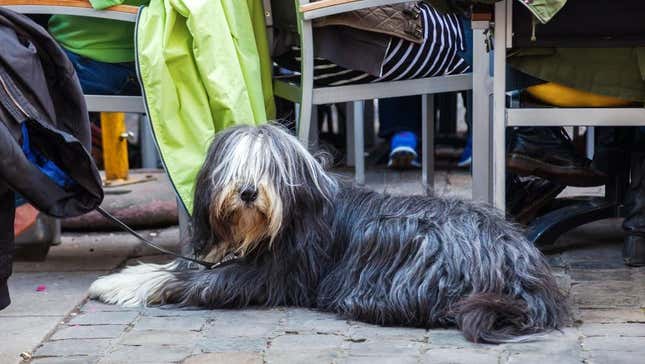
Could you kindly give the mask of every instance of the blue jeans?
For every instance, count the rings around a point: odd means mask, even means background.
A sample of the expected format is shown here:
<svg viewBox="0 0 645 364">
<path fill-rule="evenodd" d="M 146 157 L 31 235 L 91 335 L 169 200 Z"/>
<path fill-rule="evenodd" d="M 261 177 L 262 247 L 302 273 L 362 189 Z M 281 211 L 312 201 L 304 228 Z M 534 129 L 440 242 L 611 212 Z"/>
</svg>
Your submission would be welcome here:
<svg viewBox="0 0 645 364">
<path fill-rule="evenodd" d="M 82 89 L 85 94 L 102 95 L 141 95 L 141 89 L 136 75 L 136 71 L 134 63 L 108 63 L 96 61 L 79 55 L 65 49 L 66 54 L 73 65 L 79 78 Z"/>
</svg>

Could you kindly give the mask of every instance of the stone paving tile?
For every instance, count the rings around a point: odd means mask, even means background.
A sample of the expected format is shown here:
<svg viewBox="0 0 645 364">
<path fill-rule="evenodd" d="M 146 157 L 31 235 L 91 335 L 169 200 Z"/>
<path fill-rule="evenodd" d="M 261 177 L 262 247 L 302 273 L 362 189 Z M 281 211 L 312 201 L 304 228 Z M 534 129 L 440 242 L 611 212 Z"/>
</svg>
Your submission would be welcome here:
<svg viewBox="0 0 645 364">
<path fill-rule="evenodd" d="M 97 363 L 101 358 L 97 356 L 84 356 L 82 357 L 60 357 L 38 358 L 30 361 L 29 364 L 93 364 Z"/>
<path fill-rule="evenodd" d="M 597 270 L 581 269 L 573 269 L 568 272 L 571 279 L 578 282 L 591 281 L 630 281 L 633 279 L 632 275 L 632 271 L 629 269 L 601 269 Z"/>
<path fill-rule="evenodd" d="M 415 356 L 389 355 L 367 356 L 359 356 L 350 354 L 350 356 L 339 360 L 338 363 L 345 364 L 376 364 L 374 363 L 383 364 L 416 364 L 420 362 L 419 357 Z M 434 361 L 430 362 L 434 364 Z"/>
<path fill-rule="evenodd" d="M 197 341 L 194 353 L 219 353 L 242 352 L 252 352 L 257 353 L 262 352 L 266 349 L 268 338 L 236 337 L 232 338 L 228 337 L 214 337 L 210 338 L 203 338 Z"/>
<path fill-rule="evenodd" d="M 69 325 L 106 325 L 129 324 L 139 316 L 139 313 L 135 311 L 115 311 L 113 312 L 88 312 L 77 315 L 70 320 Z"/>
<path fill-rule="evenodd" d="M 136 326 L 132 329 L 135 331 L 146 330 L 162 330 L 185 331 L 200 331 L 205 324 L 207 320 L 205 317 L 195 316 L 181 316 L 159 317 L 147 317 L 142 317 L 136 322 Z"/>
<path fill-rule="evenodd" d="M 231 337 L 265 337 L 274 332 L 278 326 L 278 322 L 259 322 L 243 320 L 232 320 L 229 322 L 225 322 L 216 320 L 204 329 L 204 336 L 216 338 Z"/>
<path fill-rule="evenodd" d="M 265 363 L 270 364 L 308 364 L 319 363 L 323 364 L 328 363 L 335 363 L 342 359 L 344 355 L 340 352 L 331 350 L 330 351 L 314 352 L 270 352 L 265 355 L 264 358 Z"/>
<path fill-rule="evenodd" d="M 465 363 L 488 364 L 497 364 L 499 361 L 499 353 L 493 351 L 481 350 L 470 350 L 460 349 L 462 350 L 448 349 L 432 349 L 423 354 L 420 361 L 423 363 L 442 364 L 455 363 Z"/>
<path fill-rule="evenodd" d="M 82 339 L 98 339 L 115 338 L 120 336 L 124 332 L 128 325 L 94 325 L 90 326 L 80 325 L 71 325 L 59 329 L 49 340 Z"/>
<path fill-rule="evenodd" d="M 634 286 L 632 282 L 618 281 L 603 281 L 601 282 L 596 281 L 592 282 L 581 282 L 574 285 L 571 292 L 573 296 L 574 304 L 581 308 L 603 308 L 626 307 L 633 307 L 639 305 L 639 297 L 634 291 Z"/>
<path fill-rule="evenodd" d="M 383 355 L 388 356 L 394 355 L 409 356 L 418 356 L 426 347 L 426 343 L 405 339 L 371 339 L 364 342 L 352 342 L 349 346 L 349 354 L 355 356 L 379 356 Z"/>
<path fill-rule="evenodd" d="M 16 363 L 19 359 L 19 354 L 23 352 L 30 352 L 40 344 L 43 336 L 55 329 L 64 318 L 63 316 L 57 317 L 47 317 L 32 316 L 28 317 L 0 317 L 0 326 L 3 330 L 0 330 L 0 363 Z"/>
<path fill-rule="evenodd" d="M 107 312 L 121 312 L 126 311 L 137 312 L 141 310 L 141 308 L 135 307 L 125 307 L 118 305 L 106 304 L 98 301 L 92 300 L 88 300 L 81 308 L 82 313 Z"/>
<path fill-rule="evenodd" d="M 111 340 L 107 339 L 69 339 L 71 340 L 48 341 L 36 350 L 34 357 L 65 356 L 73 356 L 84 355 L 88 356 L 103 353 L 109 347 Z"/>
<path fill-rule="evenodd" d="M 196 316 L 203 316 L 207 317 L 212 314 L 212 310 L 192 309 L 181 309 L 159 308 L 138 308 L 134 309 L 140 312 L 142 316 L 155 317 L 173 317 Z"/>
<path fill-rule="evenodd" d="M 591 364 L 633 364 L 638 362 L 642 362 L 643 358 L 645 355 L 645 350 L 641 350 L 640 352 L 627 352 L 605 351 L 593 351 L 587 354 L 585 362 Z"/>
<path fill-rule="evenodd" d="M 347 334 L 350 329 L 350 323 L 344 320 L 338 318 L 338 316 L 332 313 L 328 313 L 305 309 L 292 309 L 286 314 L 286 318 L 279 329 L 288 333 L 326 333 Z"/>
<path fill-rule="evenodd" d="M 272 309 L 264 308 L 258 308 L 250 307 L 252 308 L 247 308 L 235 310 L 210 310 L 210 317 L 216 321 L 214 322 L 225 323 L 233 323 L 243 321 L 249 321 L 261 323 L 276 323 L 286 318 L 287 312 L 291 309 L 281 308 L 276 308 Z"/>
<path fill-rule="evenodd" d="M 583 359 L 577 355 L 572 355 L 572 353 L 547 354 L 539 353 L 530 353 L 526 354 L 522 353 L 516 353 L 507 358 L 506 364 L 545 364 L 549 363 L 566 364 L 579 364 L 583 363 Z"/>
<path fill-rule="evenodd" d="M 279 330 L 284 333 L 297 334 L 307 333 L 314 334 L 342 334 L 349 335 L 351 324 L 344 320 L 338 319 L 331 315 L 331 317 L 306 319 L 292 318 L 287 319 L 285 323 L 280 326 Z"/>
<path fill-rule="evenodd" d="M 287 334 L 272 338 L 267 351 L 272 353 L 281 352 L 287 352 L 291 353 L 298 352 L 319 352 L 331 350 L 336 350 L 340 348 L 349 346 L 349 343 L 345 337 L 337 335 L 311 335 L 307 334 L 301 335 L 289 335 Z"/>
<path fill-rule="evenodd" d="M 628 337 L 607 336 L 603 337 L 590 337 L 585 339 L 582 346 L 585 351 L 607 351 L 630 352 L 636 352 L 645 354 L 645 349 L 644 345 L 645 341 L 642 337 Z"/>
<path fill-rule="evenodd" d="M 175 363 L 183 360 L 191 355 L 192 347 L 160 345 L 132 346 L 118 345 L 110 350 L 99 362 L 99 364 L 113 364 L 136 363 L 154 364 Z"/>
<path fill-rule="evenodd" d="M 263 360 L 262 355 L 255 353 L 235 352 L 233 353 L 214 353 L 195 355 L 188 358 L 181 362 L 184 364 L 228 364 L 232 363 L 239 364 L 262 364 Z"/>
<path fill-rule="evenodd" d="M 645 324 L 633 323 L 623 324 L 590 324 L 582 326 L 580 330 L 586 337 L 603 336 L 635 337 L 645 337 Z"/>
<path fill-rule="evenodd" d="M 143 331 L 132 331 L 128 332 L 119 339 L 118 343 L 123 345 L 136 346 L 162 346 L 166 345 L 171 346 L 194 346 L 196 341 L 201 337 L 201 334 L 191 331 L 154 330 L 147 330 Z"/>
<path fill-rule="evenodd" d="M 37 316 L 62 316 L 67 315 L 75 305 L 86 297 L 86 289 L 98 276 L 99 272 L 51 272 L 29 273 L 15 273 L 8 282 L 12 300 L 12 304 L 0 312 L 0 317 Z M 37 286 L 45 285 L 45 291 L 37 291 Z"/>
<path fill-rule="evenodd" d="M 456 330 L 430 330 L 428 334 L 429 334 L 428 343 L 433 347 L 441 347 L 464 348 L 474 348 L 472 349 L 488 346 L 486 345 L 473 343 L 466 340 L 461 331 Z"/>
<path fill-rule="evenodd" d="M 385 327 L 357 322 L 353 322 L 349 332 L 352 339 L 388 338 L 389 339 L 404 338 L 422 342 L 426 341 L 426 337 L 428 334 L 427 330 L 423 329 L 403 327 Z"/>
<path fill-rule="evenodd" d="M 599 308 L 583 309 L 580 310 L 580 317 L 583 322 L 588 323 L 623 323 L 627 322 L 638 323 L 645 323 L 645 311 L 639 307 L 633 307 L 631 308 L 623 308 L 597 309 Z"/>
</svg>

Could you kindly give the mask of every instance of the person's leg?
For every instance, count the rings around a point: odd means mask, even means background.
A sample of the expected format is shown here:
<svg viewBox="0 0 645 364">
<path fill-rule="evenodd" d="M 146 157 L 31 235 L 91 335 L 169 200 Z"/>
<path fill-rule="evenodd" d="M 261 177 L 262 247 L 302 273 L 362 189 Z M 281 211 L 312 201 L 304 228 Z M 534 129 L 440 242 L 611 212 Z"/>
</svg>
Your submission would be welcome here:
<svg viewBox="0 0 645 364">
<path fill-rule="evenodd" d="M 626 217 L 623 223 L 623 228 L 627 234 L 625 238 L 623 256 L 625 264 L 632 266 L 645 266 L 645 155 L 640 154 L 633 165 L 631 172 L 631 182 L 625 197 L 625 213 Z"/>
<path fill-rule="evenodd" d="M 131 63 L 108 63 L 95 61 L 81 56 L 70 51 L 66 51 L 68 57 L 76 71 L 84 93 L 96 95 L 139 95 L 141 91 L 136 74 L 135 64 Z"/>
<path fill-rule="evenodd" d="M 508 165 L 508 170 L 522 176 L 538 176 L 563 185 L 585 187 L 603 185 L 606 180 L 606 175 L 591 165 L 591 161 L 577 152 L 571 140 L 563 127 L 518 127 L 508 129 L 507 161 Z M 507 90 L 519 90 L 545 82 L 508 66 L 507 71 Z"/>
<path fill-rule="evenodd" d="M 632 127 L 605 127 L 596 129 L 596 148 L 594 156 L 594 165 L 598 168 L 612 177 L 621 176 L 630 180 L 629 185 L 623 198 L 625 219 L 623 223 L 623 228 L 626 234 L 624 242 L 623 258 L 626 264 L 632 266 L 645 266 L 645 151 L 643 147 L 645 134 L 640 128 Z M 630 171 L 626 173 L 620 168 L 626 168 L 623 161 L 631 159 Z"/>
<path fill-rule="evenodd" d="M 0 215 L 0 310 L 6 308 L 11 302 L 7 285 L 7 281 L 12 272 L 12 263 L 14 252 L 14 230 L 13 232 L 15 202 L 13 192 L 0 182 L 0 211 L 2 212 Z"/>
<path fill-rule="evenodd" d="M 465 121 L 467 125 L 467 141 L 463 151 L 458 161 L 458 167 L 469 167 L 472 163 L 472 106 L 473 104 L 472 91 L 465 91 L 461 93 L 466 113 L 465 117 Z"/>
<path fill-rule="evenodd" d="M 379 136 L 386 139 L 390 140 L 390 153 L 388 166 L 395 168 L 407 168 L 419 166 L 418 159 L 418 135 L 420 135 L 422 113 L 420 96 L 412 96 L 410 97 L 403 97 L 384 99 L 379 100 L 379 117 L 380 123 Z"/>
</svg>

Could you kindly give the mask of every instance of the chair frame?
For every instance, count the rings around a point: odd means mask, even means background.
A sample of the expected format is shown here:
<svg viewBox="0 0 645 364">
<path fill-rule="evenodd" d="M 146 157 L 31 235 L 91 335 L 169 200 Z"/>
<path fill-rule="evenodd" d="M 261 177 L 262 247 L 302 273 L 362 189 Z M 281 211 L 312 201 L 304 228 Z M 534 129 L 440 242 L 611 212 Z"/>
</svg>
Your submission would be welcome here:
<svg viewBox="0 0 645 364">
<path fill-rule="evenodd" d="M 506 0 L 495 4 L 495 33 L 494 44 L 495 54 L 493 84 L 494 103 L 493 108 L 494 113 L 491 138 L 489 144 L 492 151 L 491 165 L 493 175 L 488 187 L 492 192 L 491 204 L 503 211 L 505 210 L 506 142 L 506 127 L 591 126 L 645 126 L 645 108 L 506 108 L 506 57 L 507 49 L 512 47 L 512 0 Z M 621 216 L 621 197 L 626 189 L 627 171 L 622 170 L 607 183 L 605 190 L 605 197 L 580 201 L 560 201 L 566 205 L 536 219 L 527 229 L 527 238 L 541 249 L 553 249 L 555 241 L 564 233 L 583 224 L 602 219 Z M 593 149 L 593 138 L 589 139 L 587 148 L 589 155 Z M 628 162 L 620 160 L 615 163 L 622 168 Z M 479 153 L 475 147 L 474 154 Z"/>
<path fill-rule="evenodd" d="M 4 7 L 19 13 L 28 14 L 74 15 L 132 22 L 136 22 L 138 14 L 139 8 L 134 6 L 124 5 L 119 5 L 103 10 L 94 10 L 88 0 L 0 0 L 0 6 Z M 143 97 L 139 96 L 84 95 L 89 112 L 119 112 L 146 113 Z"/>
<path fill-rule="evenodd" d="M 484 32 L 489 26 L 488 21 L 479 21 L 473 22 L 474 51 L 473 74 L 443 76 L 410 80 L 331 87 L 315 87 L 313 81 L 314 48 L 313 41 L 313 20 L 326 16 L 373 7 L 401 3 L 407 0 L 324 0 L 313 2 L 306 0 L 295 0 L 299 5 L 297 17 L 301 48 L 301 78 L 299 84 L 288 82 L 278 79 L 274 81 L 274 95 L 299 104 L 298 127 L 298 137 L 304 143 L 314 147 L 317 141 L 311 136 L 318 130 L 311 130 L 316 116 L 315 107 L 323 104 L 353 102 L 353 125 L 347 125 L 353 132 L 353 154 L 355 158 L 356 181 L 359 185 L 365 183 L 363 104 L 365 100 L 404 96 L 422 95 L 422 182 L 425 189 L 430 191 L 434 184 L 434 127 L 434 113 L 433 94 L 467 90 L 473 90 L 473 134 L 474 142 L 482 153 L 473 160 L 473 198 L 486 200 L 490 198 L 487 180 L 489 179 L 488 165 L 489 115 L 489 95 L 491 91 L 488 74 L 489 60 L 484 44 Z"/>
<path fill-rule="evenodd" d="M 505 208 L 506 142 L 505 127 L 533 126 L 537 127 L 556 126 L 645 126 L 645 108 L 533 108 L 511 109 L 506 107 L 506 58 L 507 48 L 512 48 L 512 0 L 505 0 L 495 4 L 495 30 L 494 47 L 495 51 L 493 84 L 494 104 L 493 108 L 494 116 L 490 144 L 492 151 L 493 178 L 490 187 L 493 192 L 493 199 L 489 201 L 502 212 Z"/>
</svg>

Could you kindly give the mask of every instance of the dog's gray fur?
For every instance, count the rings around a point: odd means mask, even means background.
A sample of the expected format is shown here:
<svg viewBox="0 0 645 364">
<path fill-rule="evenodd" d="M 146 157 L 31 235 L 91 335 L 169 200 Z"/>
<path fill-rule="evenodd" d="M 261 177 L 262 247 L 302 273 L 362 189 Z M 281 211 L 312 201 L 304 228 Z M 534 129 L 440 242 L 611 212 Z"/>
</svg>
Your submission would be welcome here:
<svg viewBox="0 0 645 364">
<path fill-rule="evenodd" d="M 469 340 L 483 342 L 515 341 L 528 335 L 559 328 L 568 317 L 565 301 L 542 254 L 527 241 L 518 229 L 493 209 L 460 200 L 421 196 L 399 197 L 374 192 L 340 183 L 294 137 L 279 126 L 266 125 L 258 127 L 234 127 L 216 135 L 196 183 L 192 238 L 186 249 L 197 257 L 221 256 L 231 252 L 243 253 L 243 258 L 212 270 L 198 269 L 183 260 L 165 268 L 149 265 L 147 269 L 129 270 L 99 279 L 90 290 L 91 296 L 113 303 L 168 304 L 190 306 L 239 308 L 250 305 L 295 305 L 335 312 L 347 318 L 379 324 L 430 327 L 457 325 Z M 133 275 L 159 274 L 143 295 L 126 282 L 141 282 Z M 240 203 L 239 191 L 250 186 L 264 193 L 256 202 Z"/>
</svg>

